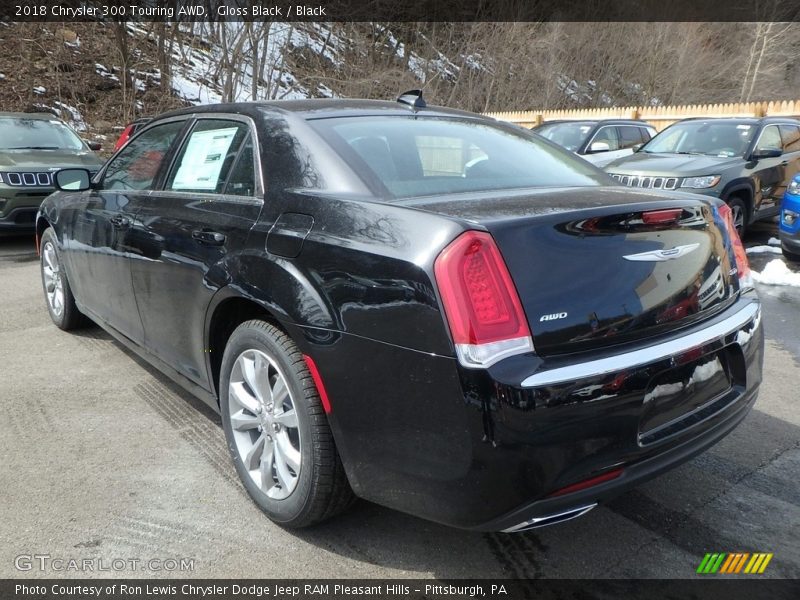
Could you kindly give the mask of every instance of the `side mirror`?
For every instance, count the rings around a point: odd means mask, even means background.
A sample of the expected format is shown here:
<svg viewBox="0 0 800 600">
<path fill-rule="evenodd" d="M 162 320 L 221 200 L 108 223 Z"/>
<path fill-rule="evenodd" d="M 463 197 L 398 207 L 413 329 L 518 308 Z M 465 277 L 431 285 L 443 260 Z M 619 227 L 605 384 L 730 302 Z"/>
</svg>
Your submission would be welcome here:
<svg viewBox="0 0 800 600">
<path fill-rule="evenodd" d="M 90 150 L 95 151 L 100 151 L 102 148 L 102 144 L 98 142 L 86 141 L 87 144 Z"/>
<path fill-rule="evenodd" d="M 780 157 L 783 153 L 781 149 L 767 148 L 762 149 L 757 149 L 751 154 L 751 158 L 757 160 L 757 159 L 772 158 Z"/>
<path fill-rule="evenodd" d="M 632 146 L 632 148 L 633 152 L 637 152 L 644 144 L 645 143 L 639 143 Z"/>
<path fill-rule="evenodd" d="M 606 142 L 594 142 L 590 145 L 589 152 L 592 153 L 596 153 L 610 151 L 610 145 Z"/>
<path fill-rule="evenodd" d="M 55 185 L 58 190 L 67 191 L 84 191 L 90 189 L 90 174 L 88 170 L 84 169 L 63 169 L 56 172 L 54 179 Z"/>
</svg>

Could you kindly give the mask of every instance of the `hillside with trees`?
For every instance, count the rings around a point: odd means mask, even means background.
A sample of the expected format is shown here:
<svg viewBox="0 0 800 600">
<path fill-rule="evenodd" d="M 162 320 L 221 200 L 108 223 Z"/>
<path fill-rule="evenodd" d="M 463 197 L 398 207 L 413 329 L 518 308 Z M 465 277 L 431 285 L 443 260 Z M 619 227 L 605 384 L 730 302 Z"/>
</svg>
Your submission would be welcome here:
<svg viewBox="0 0 800 600">
<path fill-rule="evenodd" d="M 131 119 L 192 103 L 314 97 L 354 97 L 391 98 L 404 89 L 423 87 L 429 102 L 476 111 L 489 111 L 797 99 L 800 95 L 800 25 L 796 23 L 280 23 L 0 23 L 0 41 L 5 51 L 0 58 L 0 111 L 53 111 L 90 136 L 108 136 Z"/>
</svg>

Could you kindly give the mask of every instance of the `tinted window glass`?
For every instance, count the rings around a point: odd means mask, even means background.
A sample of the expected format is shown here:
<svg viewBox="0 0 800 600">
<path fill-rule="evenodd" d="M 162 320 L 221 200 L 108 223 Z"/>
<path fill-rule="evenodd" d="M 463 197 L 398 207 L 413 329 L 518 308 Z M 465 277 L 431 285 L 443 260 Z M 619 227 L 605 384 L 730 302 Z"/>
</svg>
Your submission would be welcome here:
<svg viewBox="0 0 800 600">
<path fill-rule="evenodd" d="M 769 150 L 783 150 L 783 143 L 778 126 L 772 125 L 764 128 L 756 146 L 756 151 Z"/>
<path fill-rule="evenodd" d="M 589 164 L 533 136 L 497 125 L 469 120 L 429 117 L 372 116 L 310 120 L 311 124 L 369 181 L 369 174 L 376 178 L 396 197 L 514 188 L 553 186 L 594 186 L 608 183 L 607 179 Z"/>
<path fill-rule="evenodd" d="M 249 135 L 243 145 L 229 176 L 224 192 L 227 194 L 247 196 L 254 196 L 256 189 L 256 180 L 252 139 Z"/>
<path fill-rule="evenodd" d="M 642 143 L 641 129 L 639 127 L 631 126 L 619 126 L 618 129 L 620 136 L 620 149 L 626 149 Z"/>
<path fill-rule="evenodd" d="M 640 133 L 642 137 L 642 141 L 646 143 L 648 141 L 655 135 L 655 131 L 645 128 L 638 128 L 640 129 Z"/>
<path fill-rule="evenodd" d="M 573 122 L 569 123 L 556 123 L 548 125 L 546 124 L 536 129 L 535 133 L 542 136 L 571 151 L 576 151 L 585 143 L 595 124 L 591 122 Z"/>
<path fill-rule="evenodd" d="M 188 191 L 202 193 L 221 193 L 243 141 L 249 134 L 248 126 L 237 121 L 210 119 L 198 121 L 182 146 L 168 179 L 165 189 L 176 191 Z"/>
<path fill-rule="evenodd" d="M 722 157 L 743 156 L 752 139 L 757 128 L 754 124 L 722 120 L 697 120 L 676 123 L 652 138 L 640 151 L 655 153 L 702 154 Z"/>
<path fill-rule="evenodd" d="M 598 142 L 603 143 L 608 145 L 608 151 L 614 151 L 620 149 L 620 143 L 618 135 L 617 128 L 612 126 L 608 126 L 600 128 L 591 141 L 591 145 L 598 143 Z M 590 147 L 591 152 L 591 146 Z"/>
<path fill-rule="evenodd" d="M 0 149 L 64 149 L 79 150 L 84 149 L 83 142 L 69 127 L 56 119 L 35 119 L 11 117 L 0 117 Z"/>
<path fill-rule="evenodd" d="M 148 130 L 129 142 L 111 162 L 105 172 L 102 184 L 103 189 L 138 190 L 150 189 L 162 163 L 170 147 L 179 133 L 185 125 L 185 121 L 173 121 L 162 125 L 158 125 Z"/>
<path fill-rule="evenodd" d="M 800 127 L 791 125 L 780 125 L 779 127 L 782 139 L 783 148 L 784 152 L 794 152 L 800 150 Z"/>
</svg>

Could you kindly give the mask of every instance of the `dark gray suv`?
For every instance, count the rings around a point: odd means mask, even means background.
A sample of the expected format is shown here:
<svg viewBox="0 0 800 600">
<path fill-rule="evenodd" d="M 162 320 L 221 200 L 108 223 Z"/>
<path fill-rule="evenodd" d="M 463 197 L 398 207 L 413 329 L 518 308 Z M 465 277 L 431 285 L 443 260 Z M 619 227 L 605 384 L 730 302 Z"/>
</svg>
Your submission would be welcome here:
<svg viewBox="0 0 800 600">
<path fill-rule="evenodd" d="M 781 199 L 789 183 L 800 170 L 800 121 L 787 118 L 721 118 L 717 119 L 687 119 L 668 127 L 630 156 L 619 159 L 606 166 L 605 170 L 622 184 L 631 187 L 688 191 L 721 198 L 730 205 L 737 228 L 742 235 L 748 225 L 754 221 L 779 215 Z"/>
</svg>

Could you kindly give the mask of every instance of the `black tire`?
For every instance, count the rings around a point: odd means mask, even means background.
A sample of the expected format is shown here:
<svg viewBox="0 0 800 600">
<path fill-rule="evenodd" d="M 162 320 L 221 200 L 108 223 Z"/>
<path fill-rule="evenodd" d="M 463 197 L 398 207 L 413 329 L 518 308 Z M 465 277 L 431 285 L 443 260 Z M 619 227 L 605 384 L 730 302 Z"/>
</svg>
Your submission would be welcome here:
<svg viewBox="0 0 800 600">
<path fill-rule="evenodd" d="M 239 325 L 228 340 L 222 360 L 220 379 L 220 404 L 223 426 L 229 450 L 237 472 L 250 497 L 271 520 L 285 527 L 298 528 L 317 524 L 341 512 L 350 506 L 355 499 L 336 448 L 330 427 L 315 385 L 300 351 L 286 334 L 263 320 L 250 320 Z M 231 377 L 238 360 L 253 352 L 262 353 L 273 363 L 286 383 L 297 420 L 297 439 L 301 461 L 294 488 L 287 497 L 278 499 L 268 496 L 245 465 L 235 438 L 232 422 L 232 412 L 241 411 L 241 405 L 229 395 Z M 254 440 L 261 436 L 262 429 L 251 429 L 246 432 L 237 429 L 237 436 L 247 435 Z M 269 470 L 277 484 L 277 465 Z M 247 412 L 248 419 L 259 419 L 258 413 Z M 264 425 L 264 435 L 270 429 Z"/>
<path fill-rule="evenodd" d="M 792 252 L 788 250 L 784 247 L 782 247 L 782 252 L 784 257 L 788 260 L 794 262 L 800 262 L 800 254 L 797 254 Z"/>
<path fill-rule="evenodd" d="M 56 236 L 52 228 L 47 228 L 42 235 L 40 241 L 40 271 L 47 309 L 52 320 L 61 330 L 68 331 L 87 326 L 90 322 L 78 309 L 62 262 Z M 59 282 L 62 298 L 60 303 L 56 303 L 51 299 L 51 295 L 48 291 L 48 285 L 53 285 L 54 278 Z M 57 274 L 48 276 L 46 272 L 55 273 L 48 261 L 54 261 L 57 267 Z"/>
<path fill-rule="evenodd" d="M 732 216 L 735 225 L 737 212 L 742 215 L 740 225 L 736 227 L 739 236 L 743 241 L 749 220 L 749 210 L 746 202 L 740 196 L 731 196 L 725 201 L 732 210 Z"/>
</svg>

